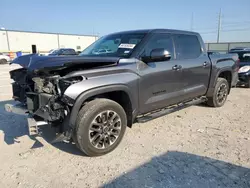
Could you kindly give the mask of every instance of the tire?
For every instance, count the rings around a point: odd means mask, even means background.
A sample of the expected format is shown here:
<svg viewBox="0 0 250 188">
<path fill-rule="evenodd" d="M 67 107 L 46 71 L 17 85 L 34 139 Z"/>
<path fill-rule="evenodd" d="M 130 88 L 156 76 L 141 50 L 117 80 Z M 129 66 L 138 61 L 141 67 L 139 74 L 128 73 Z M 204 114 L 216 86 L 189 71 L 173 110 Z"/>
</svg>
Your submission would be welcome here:
<svg viewBox="0 0 250 188">
<path fill-rule="evenodd" d="M 218 78 L 216 84 L 213 95 L 213 97 L 209 97 L 207 103 L 209 106 L 214 107 L 219 107 L 223 106 L 226 101 L 228 95 L 229 89 L 229 85 L 227 80 L 223 78 Z"/>
<path fill-rule="evenodd" d="M 126 114 L 122 106 L 114 101 L 107 99 L 96 99 L 89 102 L 81 108 L 78 114 L 76 121 L 76 127 L 73 138 L 75 142 L 77 147 L 88 156 L 98 156 L 106 154 L 114 150 L 119 144 L 124 136 L 127 125 L 127 119 Z M 109 122 L 117 122 L 112 124 Z M 111 120 L 113 116 L 115 118 Z"/>
<path fill-rule="evenodd" d="M 0 64 L 6 64 L 7 62 L 7 60 L 5 59 L 1 59 L 0 62 Z"/>
<path fill-rule="evenodd" d="M 246 88 L 250 88 L 250 78 L 249 78 L 247 83 L 245 85 Z"/>
</svg>

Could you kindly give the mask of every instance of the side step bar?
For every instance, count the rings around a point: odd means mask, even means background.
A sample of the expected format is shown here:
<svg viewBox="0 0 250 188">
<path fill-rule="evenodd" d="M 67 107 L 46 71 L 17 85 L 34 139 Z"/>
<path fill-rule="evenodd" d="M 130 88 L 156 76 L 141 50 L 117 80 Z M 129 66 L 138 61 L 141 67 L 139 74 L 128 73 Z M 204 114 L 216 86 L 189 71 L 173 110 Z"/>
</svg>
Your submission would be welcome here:
<svg viewBox="0 0 250 188">
<path fill-rule="evenodd" d="M 136 121 L 136 122 L 140 123 L 144 123 L 150 121 L 150 120 L 158 118 L 166 115 L 180 110 L 188 107 L 194 105 L 199 104 L 206 101 L 207 99 L 205 97 L 201 97 L 203 98 L 195 99 L 193 100 L 185 103 L 181 103 L 177 105 L 172 107 L 173 108 L 166 108 L 159 111 L 153 112 L 142 116 L 137 118 Z"/>
</svg>

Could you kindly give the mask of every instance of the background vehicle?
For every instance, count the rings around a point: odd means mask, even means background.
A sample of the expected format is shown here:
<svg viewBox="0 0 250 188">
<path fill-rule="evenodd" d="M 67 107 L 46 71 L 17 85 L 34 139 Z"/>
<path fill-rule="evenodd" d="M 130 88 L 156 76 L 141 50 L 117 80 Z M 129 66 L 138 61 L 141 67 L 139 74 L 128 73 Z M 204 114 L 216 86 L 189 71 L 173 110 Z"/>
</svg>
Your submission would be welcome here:
<svg viewBox="0 0 250 188">
<path fill-rule="evenodd" d="M 245 50 L 239 50 L 231 52 L 229 53 L 237 53 L 239 57 L 239 72 L 238 70 L 239 83 L 237 84 L 241 85 L 243 84 L 247 87 L 250 88 L 250 48 L 249 50 L 243 49 Z"/>
<path fill-rule="evenodd" d="M 244 50 L 249 51 L 250 51 L 250 47 L 235 47 L 237 48 L 233 48 L 229 50 L 229 54 L 230 53 L 238 51 L 246 51 Z"/>
<path fill-rule="evenodd" d="M 205 102 L 212 107 L 220 107 L 224 105 L 231 87 L 237 80 L 238 68 L 236 62 L 238 54 L 229 54 L 218 56 L 209 56 L 201 37 L 198 33 L 185 31 L 158 29 L 154 30 L 145 30 L 129 31 L 111 34 L 101 38 L 87 48 L 78 56 L 51 57 L 30 55 L 17 58 L 12 62 L 25 67 L 10 72 L 11 77 L 14 81 L 13 86 L 13 95 L 16 100 L 27 106 L 29 114 L 29 128 L 31 134 L 38 133 L 37 126 L 34 122 L 41 120 L 57 127 L 60 133 L 54 141 L 73 139 L 79 149 L 89 156 L 103 155 L 115 149 L 121 141 L 127 126 L 131 127 L 134 122 L 145 122 L 196 103 Z M 6 105 L 6 111 L 15 111 L 16 106 Z M 95 53 L 99 49 L 103 48 L 111 50 L 106 53 Z"/>
<path fill-rule="evenodd" d="M 221 55 L 219 52 L 213 51 L 208 51 L 208 55 Z"/>
<path fill-rule="evenodd" d="M 5 55 L 2 53 L 0 53 L 0 64 L 4 64 L 10 61 L 10 57 L 6 55 Z"/>
<path fill-rule="evenodd" d="M 55 49 L 50 51 L 48 55 L 49 56 L 57 56 L 72 55 L 78 55 L 78 54 L 74 49 L 70 48 L 61 48 L 59 49 Z"/>
</svg>

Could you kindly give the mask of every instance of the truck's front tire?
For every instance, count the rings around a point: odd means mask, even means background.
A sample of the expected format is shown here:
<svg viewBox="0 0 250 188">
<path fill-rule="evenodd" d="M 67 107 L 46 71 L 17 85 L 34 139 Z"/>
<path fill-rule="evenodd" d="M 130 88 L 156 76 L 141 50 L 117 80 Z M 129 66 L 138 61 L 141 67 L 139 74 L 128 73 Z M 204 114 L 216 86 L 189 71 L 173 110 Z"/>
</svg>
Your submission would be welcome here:
<svg viewBox="0 0 250 188">
<path fill-rule="evenodd" d="M 228 94 L 230 88 L 229 87 L 228 81 L 224 78 L 220 78 L 220 76 L 217 80 L 217 83 L 216 83 L 214 91 L 213 96 L 208 98 L 207 104 L 210 106 L 215 107 L 219 107 L 223 106 L 226 101 Z"/>
<path fill-rule="evenodd" d="M 122 139 L 124 135 L 126 129 L 127 123 L 127 119 L 126 114 L 122 106 L 114 101 L 107 99 L 96 99 L 89 102 L 80 109 L 76 122 L 76 128 L 74 138 L 75 142 L 79 149 L 89 156 L 98 156 L 106 154 L 112 151 L 118 146 Z"/>
</svg>

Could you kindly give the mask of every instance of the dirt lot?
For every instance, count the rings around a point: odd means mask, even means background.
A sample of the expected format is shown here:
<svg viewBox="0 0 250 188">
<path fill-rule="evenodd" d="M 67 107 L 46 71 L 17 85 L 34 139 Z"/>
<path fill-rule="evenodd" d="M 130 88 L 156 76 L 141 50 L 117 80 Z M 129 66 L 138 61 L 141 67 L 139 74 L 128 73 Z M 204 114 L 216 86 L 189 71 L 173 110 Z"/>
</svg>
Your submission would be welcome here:
<svg viewBox="0 0 250 188">
<path fill-rule="evenodd" d="M 86 157 L 80 153 L 72 143 L 62 143 L 53 145 L 49 143 L 54 135 L 46 128 L 42 129 L 43 133 L 42 137 L 30 138 L 27 134 L 27 122 L 25 117 L 4 112 L 3 107 L 11 98 L 10 80 L 8 74 L 9 66 L 1 64 L 0 83 L 0 188 L 21 187 L 27 188 L 70 187 L 153 187 L 157 188 L 164 187 L 178 188 L 183 187 L 197 188 L 234 187 L 250 188 L 250 90 L 242 88 L 233 89 L 224 107 L 216 109 L 200 105 L 191 107 L 144 124 L 135 124 L 132 129 L 128 129 L 122 142 L 116 150 L 105 156 L 93 158 Z"/>
</svg>

